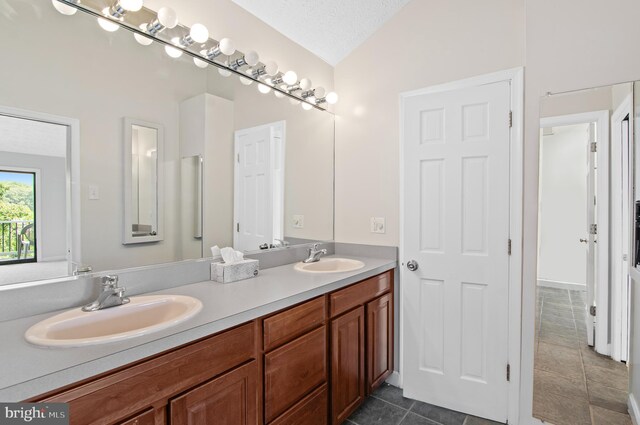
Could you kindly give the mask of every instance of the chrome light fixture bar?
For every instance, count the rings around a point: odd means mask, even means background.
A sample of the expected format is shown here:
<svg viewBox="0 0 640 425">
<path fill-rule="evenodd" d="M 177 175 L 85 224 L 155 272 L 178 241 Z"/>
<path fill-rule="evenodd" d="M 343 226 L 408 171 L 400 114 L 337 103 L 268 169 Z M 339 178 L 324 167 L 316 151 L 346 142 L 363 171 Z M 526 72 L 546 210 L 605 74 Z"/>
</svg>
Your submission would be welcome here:
<svg viewBox="0 0 640 425">
<path fill-rule="evenodd" d="M 258 90 L 265 94 L 273 91 L 278 98 L 289 97 L 292 104 L 301 104 L 306 111 L 313 108 L 326 111 L 320 104 L 332 104 L 331 100 L 337 101 L 337 95 L 332 92 L 325 97 L 323 88 L 311 89 L 311 80 L 304 78 L 299 81 L 295 71 L 279 72 L 277 64 L 271 61 L 260 63 L 258 54 L 253 51 L 243 53 L 236 50 L 233 42 L 226 37 L 218 41 L 210 39 L 208 30 L 202 24 L 195 24 L 191 28 L 178 24 L 177 16 L 171 8 L 163 7 L 157 12 L 142 6 L 143 0 L 116 0 L 110 7 L 104 8 L 104 0 L 52 0 L 53 6 L 63 15 L 73 15 L 75 11 L 80 10 L 99 19 L 102 28 L 107 30 L 103 24 L 107 24 L 110 32 L 122 27 L 133 33 L 139 44 L 148 45 L 154 41 L 164 46 L 170 56 L 176 58 L 184 54 L 191 57 L 196 65 L 203 68 L 209 65 L 214 65 L 223 76 L 237 74 L 245 84 L 254 82 L 258 83 Z M 213 48 L 198 48 L 197 52 L 189 49 L 197 43 L 203 47 L 211 41 L 216 44 Z M 250 67 L 244 71 L 239 68 Z"/>
</svg>

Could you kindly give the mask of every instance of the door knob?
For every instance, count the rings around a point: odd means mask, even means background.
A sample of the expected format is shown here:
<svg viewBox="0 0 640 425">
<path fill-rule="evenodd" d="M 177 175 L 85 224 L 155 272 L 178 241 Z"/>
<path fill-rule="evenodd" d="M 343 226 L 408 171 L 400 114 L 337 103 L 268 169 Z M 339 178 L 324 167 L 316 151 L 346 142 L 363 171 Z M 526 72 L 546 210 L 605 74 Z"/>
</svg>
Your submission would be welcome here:
<svg viewBox="0 0 640 425">
<path fill-rule="evenodd" d="M 407 262 L 407 268 L 411 271 L 416 271 L 419 267 L 418 263 L 414 260 L 409 260 L 411 261 Z"/>
<path fill-rule="evenodd" d="M 588 239 L 582 239 L 581 237 L 580 242 L 583 243 L 588 243 Z"/>
</svg>

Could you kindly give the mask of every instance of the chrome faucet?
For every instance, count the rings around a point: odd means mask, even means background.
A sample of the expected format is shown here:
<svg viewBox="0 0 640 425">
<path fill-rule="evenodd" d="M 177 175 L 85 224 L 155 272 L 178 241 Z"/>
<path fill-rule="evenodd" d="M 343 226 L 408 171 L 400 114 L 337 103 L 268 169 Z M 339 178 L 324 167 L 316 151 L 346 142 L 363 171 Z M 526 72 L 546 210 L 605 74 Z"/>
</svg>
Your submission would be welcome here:
<svg viewBox="0 0 640 425">
<path fill-rule="evenodd" d="M 318 250 L 320 243 L 315 243 L 314 245 L 313 243 L 313 248 L 309 248 L 308 251 L 308 258 L 307 258 L 302 262 L 305 263 L 309 263 L 318 262 L 320 258 L 320 256 L 325 255 L 327 254 L 327 250 L 325 249 Z"/>
<path fill-rule="evenodd" d="M 118 286 L 118 275 L 108 275 L 103 277 L 102 277 L 100 282 L 102 290 L 97 299 L 91 303 L 82 307 L 82 310 L 86 312 L 90 312 L 121 305 L 128 303 L 130 299 L 124 296 L 125 288 Z"/>
</svg>

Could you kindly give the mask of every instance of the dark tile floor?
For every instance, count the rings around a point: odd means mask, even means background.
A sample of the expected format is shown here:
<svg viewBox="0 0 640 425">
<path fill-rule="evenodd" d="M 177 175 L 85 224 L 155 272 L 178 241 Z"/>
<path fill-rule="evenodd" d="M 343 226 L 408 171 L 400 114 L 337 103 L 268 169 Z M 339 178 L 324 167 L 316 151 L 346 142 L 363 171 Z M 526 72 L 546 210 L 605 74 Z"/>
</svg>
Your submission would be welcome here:
<svg viewBox="0 0 640 425">
<path fill-rule="evenodd" d="M 585 292 L 539 287 L 537 299 L 536 336 L 534 371 L 534 391 L 533 412 L 535 417 L 557 425 L 631 425 L 631 420 L 627 412 L 628 371 L 626 365 L 598 354 L 587 345 L 586 324 L 584 316 L 585 302 Z"/>
<path fill-rule="evenodd" d="M 457 412 L 406 398 L 402 397 L 402 390 L 398 388 L 385 383 L 366 399 L 362 406 L 344 423 L 348 425 L 477 425 L 498 425 L 498 423 Z"/>
</svg>

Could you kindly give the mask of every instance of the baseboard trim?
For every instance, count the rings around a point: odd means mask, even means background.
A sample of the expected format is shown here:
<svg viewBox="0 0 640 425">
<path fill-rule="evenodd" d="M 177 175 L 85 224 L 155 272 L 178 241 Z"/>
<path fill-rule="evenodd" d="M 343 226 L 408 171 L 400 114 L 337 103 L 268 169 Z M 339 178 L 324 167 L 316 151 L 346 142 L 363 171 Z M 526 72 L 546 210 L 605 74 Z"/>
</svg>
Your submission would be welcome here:
<svg viewBox="0 0 640 425">
<path fill-rule="evenodd" d="M 402 383 L 401 378 L 399 372 L 395 371 L 393 371 L 391 375 L 386 379 L 386 382 L 391 385 L 395 386 L 399 388 L 402 388 Z M 636 425 L 638 424 L 633 424 Z"/>
<path fill-rule="evenodd" d="M 586 284 L 571 282 L 556 281 L 544 279 L 537 279 L 537 286 L 542 287 L 547 287 L 551 288 L 571 290 L 586 291 Z"/>
<path fill-rule="evenodd" d="M 633 425 L 639 425 L 640 415 L 640 411 L 637 403 L 633 394 L 631 392 L 628 397 L 627 406 L 628 404 L 628 409 Z"/>
</svg>

